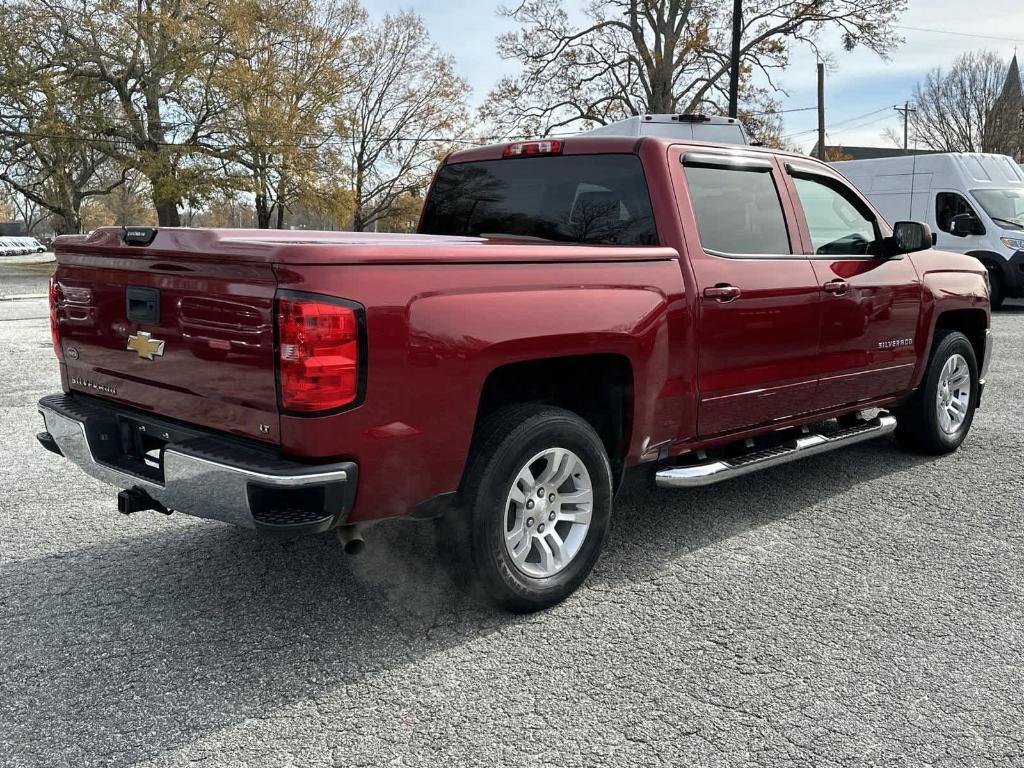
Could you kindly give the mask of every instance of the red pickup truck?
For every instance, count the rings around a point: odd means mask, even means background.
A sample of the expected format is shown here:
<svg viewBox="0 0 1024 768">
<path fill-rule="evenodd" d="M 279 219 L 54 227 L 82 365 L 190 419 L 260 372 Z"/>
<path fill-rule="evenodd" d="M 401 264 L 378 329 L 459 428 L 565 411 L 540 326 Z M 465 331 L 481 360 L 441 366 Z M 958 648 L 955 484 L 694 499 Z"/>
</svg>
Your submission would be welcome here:
<svg viewBox="0 0 1024 768">
<path fill-rule="evenodd" d="M 970 257 L 935 251 L 928 225 L 904 221 L 890 227 L 839 173 L 807 157 L 760 149 L 655 138 L 583 137 L 485 147 L 450 154 L 436 173 L 416 235 L 125 228 L 59 238 L 50 315 L 64 392 L 42 399 L 43 445 L 118 488 L 120 511 L 175 510 L 286 536 L 335 530 L 350 551 L 358 548 L 367 523 L 395 516 L 439 519 L 451 560 L 480 592 L 512 611 L 542 608 L 563 599 L 587 577 L 607 535 L 614 493 L 627 469 L 649 464 L 658 486 L 681 488 L 704 485 L 886 434 L 915 450 L 939 454 L 957 449 L 970 428 L 991 356 L 989 293 L 984 266 Z"/>
</svg>

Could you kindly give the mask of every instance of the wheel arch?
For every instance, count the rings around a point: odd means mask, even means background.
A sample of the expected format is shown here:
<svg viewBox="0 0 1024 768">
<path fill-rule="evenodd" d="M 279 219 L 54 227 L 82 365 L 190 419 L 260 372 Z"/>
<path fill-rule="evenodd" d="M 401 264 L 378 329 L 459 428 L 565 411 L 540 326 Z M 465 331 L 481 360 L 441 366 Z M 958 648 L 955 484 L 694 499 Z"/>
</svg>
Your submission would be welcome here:
<svg viewBox="0 0 1024 768">
<path fill-rule="evenodd" d="M 480 428 L 493 413 L 507 406 L 530 403 L 557 406 L 577 414 L 591 425 L 600 437 L 608 454 L 616 487 L 621 479 L 631 439 L 634 420 L 634 373 L 631 360 L 622 353 L 594 353 L 530 359 L 504 364 L 493 369 L 484 382 L 476 413 L 471 453 L 480 440 Z"/>
<path fill-rule="evenodd" d="M 973 257 L 982 263 L 990 273 L 996 273 L 1003 282 L 1004 288 L 1012 288 L 1009 284 L 1009 276 L 1010 263 L 1008 259 L 995 252 L 986 250 L 973 250 L 966 252 L 965 255 Z"/>
<path fill-rule="evenodd" d="M 979 370 L 983 369 L 986 344 L 986 332 L 989 327 L 989 316 L 982 308 L 961 308 L 959 309 L 949 309 L 941 312 L 936 316 L 935 326 L 932 337 L 933 341 L 940 330 L 952 330 L 959 331 L 967 337 L 975 353 Z"/>
</svg>

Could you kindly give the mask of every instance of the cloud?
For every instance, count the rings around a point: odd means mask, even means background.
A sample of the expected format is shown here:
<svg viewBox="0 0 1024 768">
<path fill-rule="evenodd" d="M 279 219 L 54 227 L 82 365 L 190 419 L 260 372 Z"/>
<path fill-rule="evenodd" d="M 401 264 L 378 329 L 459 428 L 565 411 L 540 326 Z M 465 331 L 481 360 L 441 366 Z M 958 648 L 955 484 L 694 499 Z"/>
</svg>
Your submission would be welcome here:
<svg viewBox="0 0 1024 768">
<path fill-rule="evenodd" d="M 1002 0 L 973 0 L 969 14 L 965 14 L 963 3 L 950 0 L 929 0 L 915 3 L 901 21 L 899 31 L 906 41 L 885 60 L 868 50 L 859 48 L 851 52 L 844 52 L 837 34 L 827 34 L 823 41 L 825 50 L 835 52 L 836 67 L 826 78 L 826 123 L 829 143 L 852 145 L 886 145 L 882 133 L 888 126 L 902 133 L 902 118 L 893 110 L 869 116 L 860 121 L 849 118 L 903 102 L 911 97 L 914 85 L 933 67 L 947 67 L 960 54 L 974 50 L 991 50 L 1008 58 L 1014 54 L 1014 42 L 986 37 L 1012 37 L 1014 30 L 1022 30 L 1020 43 L 1024 46 L 1024 6 Z M 790 68 L 777 80 L 789 95 L 783 98 L 784 107 L 791 108 L 816 105 L 815 57 L 808 49 L 793 52 Z M 815 128 L 817 119 L 814 112 L 794 113 L 786 121 L 785 133 L 790 134 Z M 817 140 L 814 134 L 803 134 L 794 138 L 798 145 L 808 148 Z"/>
<path fill-rule="evenodd" d="M 1024 47 L 1024 4 L 1007 0 L 972 0 L 966 13 L 963 0 L 913 0 L 911 7 L 900 22 L 901 26 L 956 31 L 958 35 L 923 32 L 913 29 L 899 29 L 907 42 L 893 52 L 887 62 L 864 48 L 845 53 L 838 34 L 831 32 L 823 38 L 823 48 L 835 54 L 836 68 L 826 78 L 827 125 L 848 121 L 829 130 L 830 140 L 848 144 L 882 144 L 881 133 L 888 125 L 902 130 L 899 116 L 893 111 L 887 118 L 879 114 L 855 122 L 848 119 L 884 107 L 891 107 L 910 98 L 914 85 L 933 66 L 947 66 L 959 53 L 988 48 L 1008 57 L 1015 51 L 1013 42 L 963 36 L 970 35 L 1010 37 L 1019 29 Z M 413 7 L 421 15 L 438 46 L 455 57 L 458 71 L 473 87 L 471 103 L 478 106 L 500 77 L 518 71 L 515 62 L 503 61 L 496 52 L 495 39 L 499 33 L 515 28 L 513 23 L 497 14 L 498 2 L 453 2 L 449 0 L 417 0 Z M 783 108 L 793 109 L 816 105 L 815 57 L 806 47 L 793 50 L 790 67 L 777 80 L 788 94 L 782 96 Z M 793 133 L 816 128 L 816 113 L 809 111 L 786 115 L 785 133 Z M 409 7 L 407 0 L 374 0 L 371 10 L 375 16 L 397 12 Z M 586 0 L 565 0 L 565 7 L 573 17 L 580 21 Z M 799 144 L 809 146 L 817 139 L 811 134 L 796 137 Z"/>
</svg>

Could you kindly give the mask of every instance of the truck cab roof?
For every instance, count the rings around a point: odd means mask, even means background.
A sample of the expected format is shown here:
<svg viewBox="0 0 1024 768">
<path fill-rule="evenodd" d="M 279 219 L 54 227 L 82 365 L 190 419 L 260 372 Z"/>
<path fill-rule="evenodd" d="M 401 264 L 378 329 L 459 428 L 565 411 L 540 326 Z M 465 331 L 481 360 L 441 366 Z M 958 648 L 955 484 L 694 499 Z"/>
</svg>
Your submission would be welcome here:
<svg viewBox="0 0 1024 768">
<path fill-rule="evenodd" d="M 754 153 L 787 157 L 807 163 L 820 164 L 824 169 L 830 166 L 814 158 L 785 150 L 719 141 L 702 139 L 648 135 L 640 136 L 606 135 L 591 132 L 562 138 L 546 138 L 503 142 L 453 151 L 446 158 L 443 164 L 448 164 L 509 158 L 508 149 L 514 146 L 546 143 L 554 145 L 550 151 L 536 153 L 537 156 L 548 154 L 574 155 L 612 153 L 638 153 L 641 146 L 659 145 L 665 148 L 674 145 L 684 144 L 711 150 L 721 150 L 746 154 Z"/>
</svg>

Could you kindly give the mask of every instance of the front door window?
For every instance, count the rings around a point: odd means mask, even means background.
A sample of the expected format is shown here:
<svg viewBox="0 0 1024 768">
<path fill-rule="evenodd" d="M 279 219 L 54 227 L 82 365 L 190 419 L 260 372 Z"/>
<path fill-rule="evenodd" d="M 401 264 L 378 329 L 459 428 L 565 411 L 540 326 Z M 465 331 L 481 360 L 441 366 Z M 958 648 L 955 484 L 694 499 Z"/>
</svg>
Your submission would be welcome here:
<svg viewBox="0 0 1024 768">
<path fill-rule="evenodd" d="M 809 177 L 794 177 L 794 181 L 805 215 L 815 255 L 846 255 L 861 256 L 876 255 L 879 240 L 874 217 L 859 202 L 851 198 L 835 184 L 827 180 Z"/>
</svg>

